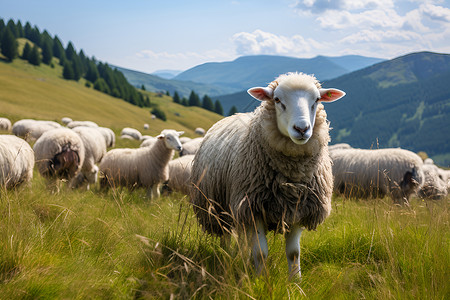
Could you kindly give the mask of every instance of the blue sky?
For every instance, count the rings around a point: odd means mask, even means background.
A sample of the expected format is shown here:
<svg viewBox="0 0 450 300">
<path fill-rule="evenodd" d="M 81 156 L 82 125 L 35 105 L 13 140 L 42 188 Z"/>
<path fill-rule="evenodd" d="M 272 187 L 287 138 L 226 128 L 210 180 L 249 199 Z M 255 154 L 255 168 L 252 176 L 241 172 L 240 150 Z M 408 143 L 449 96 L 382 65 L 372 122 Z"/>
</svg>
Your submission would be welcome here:
<svg viewBox="0 0 450 300">
<path fill-rule="evenodd" d="M 412 0 L 408 1 L 380 0 L 245 0 L 191 1 L 131 0 L 127 1 L 103 0 L 54 1 L 48 0 L 0 0 L 0 18 L 19 20 L 24 24 L 28 21 L 42 30 L 46 29 L 52 36 L 56 34 L 65 45 L 71 40 L 77 49 L 83 49 L 88 56 L 94 56 L 99 60 L 123 67 L 150 73 L 162 69 L 183 70 L 207 62 L 229 61 L 243 55 L 269 54 L 307 58 L 319 55 L 339 56 L 349 54 L 355 54 L 388 59 L 416 51 L 429 51 L 450 53 L 450 1 L 434 0 Z"/>
</svg>

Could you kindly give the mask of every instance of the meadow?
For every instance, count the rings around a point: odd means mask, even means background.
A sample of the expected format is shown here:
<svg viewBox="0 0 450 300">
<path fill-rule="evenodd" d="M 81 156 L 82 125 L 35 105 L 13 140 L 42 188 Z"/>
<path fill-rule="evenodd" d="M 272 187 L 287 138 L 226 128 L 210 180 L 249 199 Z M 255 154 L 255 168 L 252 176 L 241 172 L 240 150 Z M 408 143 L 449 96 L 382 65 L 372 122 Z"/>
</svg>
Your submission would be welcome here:
<svg viewBox="0 0 450 300">
<path fill-rule="evenodd" d="M 151 201 L 145 198 L 145 192 L 114 189 L 104 192 L 95 187 L 89 191 L 63 189 L 58 195 L 47 190 L 44 179 L 35 173 L 31 188 L 23 187 L 11 191 L 1 190 L 0 207 L 0 299 L 98 299 L 209 298 L 222 299 L 239 298 L 262 299 L 445 299 L 449 299 L 450 241 L 448 201 L 428 202 L 414 199 L 409 207 L 394 206 L 389 199 L 361 200 L 333 198 L 333 209 L 329 218 L 314 232 L 304 232 L 301 241 L 302 280 L 288 280 L 283 237 L 279 234 L 268 234 L 269 256 L 265 273 L 259 277 L 254 273 L 247 247 L 234 236 L 230 245 L 222 247 L 219 240 L 204 233 L 198 226 L 186 196 L 173 194 Z"/>
<path fill-rule="evenodd" d="M 198 225 L 187 197 L 176 193 L 151 201 L 145 198 L 145 190 L 112 189 L 106 192 L 94 186 L 90 191 L 63 189 L 58 194 L 47 189 L 45 180 L 36 171 L 30 187 L 23 186 L 12 190 L 0 189 L 0 299 L 179 299 L 190 298 L 237 299 L 450 299 L 450 236 L 449 199 L 427 202 L 414 198 L 409 206 L 401 207 L 393 205 L 390 199 L 359 200 L 333 197 L 333 209 L 329 218 L 313 232 L 304 231 L 301 241 L 302 280 L 288 280 L 283 236 L 268 234 L 269 255 L 265 272 L 260 277 L 254 273 L 247 246 L 234 235 L 229 246 L 222 246 L 219 240 L 204 233 Z M 117 135 L 124 126 L 141 129 L 144 123 L 150 123 L 148 134 L 155 135 L 165 128 L 185 130 L 187 136 L 193 136 L 194 127 L 208 128 L 221 117 L 198 108 L 188 108 L 172 103 L 169 97 L 148 93 L 153 103 L 159 104 L 168 116 L 168 121 L 150 120 L 149 109 L 139 108 L 86 87 L 83 82 L 64 81 L 50 66 L 32 67 L 19 59 L 10 64 L 0 63 L 0 113 L 14 121 L 24 117 L 59 121 L 64 115 L 79 120 L 91 120 L 113 129 Z M 138 147 L 138 142 L 117 139 L 117 147 Z"/>
</svg>

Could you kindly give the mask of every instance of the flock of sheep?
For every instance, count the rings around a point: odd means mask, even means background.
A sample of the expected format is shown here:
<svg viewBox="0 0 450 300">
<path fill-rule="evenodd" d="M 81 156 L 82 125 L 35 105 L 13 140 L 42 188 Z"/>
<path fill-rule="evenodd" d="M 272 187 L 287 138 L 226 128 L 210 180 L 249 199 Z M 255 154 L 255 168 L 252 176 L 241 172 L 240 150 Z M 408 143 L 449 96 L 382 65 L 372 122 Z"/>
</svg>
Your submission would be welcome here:
<svg viewBox="0 0 450 300">
<path fill-rule="evenodd" d="M 143 141 L 138 149 L 110 149 L 116 144 L 113 131 L 91 122 L 73 121 L 67 118 L 62 118 L 65 128 L 54 121 L 20 120 L 13 125 L 6 119 L 0 118 L 0 129 L 11 130 L 14 135 L 0 135 L 0 183 L 8 188 L 31 180 L 35 163 L 41 175 L 52 181 L 67 180 L 72 188 L 96 183 L 98 177 L 102 188 L 124 186 L 131 188 L 145 187 L 149 198 L 160 196 L 161 185 L 166 183 L 169 189 L 189 195 L 196 216 L 203 229 L 212 234 L 225 237 L 235 230 L 248 236 L 257 273 L 262 272 L 268 252 L 266 232 L 272 230 L 286 234 L 286 256 L 291 277 L 300 276 L 300 236 L 303 229 L 314 230 L 330 214 L 332 193 L 361 198 L 390 196 L 395 203 L 408 203 L 410 196 L 415 193 L 422 198 L 441 199 L 448 195 L 450 172 L 439 168 L 429 159 L 424 162 L 416 153 L 403 149 L 355 149 L 345 144 L 329 146 L 329 123 L 322 103 L 333 102 L 345 96 L 344 92 L 333 88 L 323 89 L 315 77 L 301 73 L 289 73 L 280 76 L 266 87 L 255 87 L 247 91 L 262 103 L 253 113 L 237 114 L 223 119 L 212 126 L 206 133 L 200 127 L 196 133 L 203 136 L 193 139 L 180 137 L 184 132 L 165 129 L 156 137 L 144 136 L 136 129 L 124 127 L 120 137 Z M 24 139 L 36 141 L 33 148 Z M 179 158 L 173 159 L 175 151 L 179 151 Z"/>
</svg>

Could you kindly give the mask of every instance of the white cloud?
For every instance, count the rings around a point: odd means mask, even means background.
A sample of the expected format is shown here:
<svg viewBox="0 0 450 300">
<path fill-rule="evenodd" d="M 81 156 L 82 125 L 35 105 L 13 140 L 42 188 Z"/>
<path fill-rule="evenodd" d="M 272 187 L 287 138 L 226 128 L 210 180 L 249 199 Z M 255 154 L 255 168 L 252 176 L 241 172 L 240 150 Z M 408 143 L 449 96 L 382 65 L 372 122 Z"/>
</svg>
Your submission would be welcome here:
<svg viewBox="0 0 450 300">
<path fill-rule="evenodd" d="M 418 42 L 422 39 L 420 34 L 414 32 L 408 31 L 391 31 L 393 30 L 386 31 L 380 30 L 376 31 L 372 30 L 363 30 L 348 36 L 340 40 L 340 43 L 347 44 L 355 44 L 363 42 L 363 43 L 376 42 L 383 42 L 387 43 L 391 42 L 414 41 Z"/>
<path fill-rule="evenodd" d="M 448 24 L 447 22 L 450 22 L 450 9 L 440 6 L 436 6 L 432 4 L 426 3 L 428 4 L 422 4 L 419 8 L 420 12 L 425 16 L 429 18 L 434 21 L 445 22 Z"/>
<path fill-rule="evenodd" d="M 306 39 L 300 35 L 295 35 L 291 37 L 281 36 L 259 30 L 255 30 L 253 33 L 246 32 L 242 32 L 234 34 L 231 40 L 235 46 L 238 55 L 255 55 L 259 54 L 280 55 L 294 55 L 298 53 L 302 53 L 309 52 L 314 49 L 319 49 L 323 47 L 323 45 L 312 39 Z"/>
<path fill-rule="evenodd" d="M 394 4 L 393 0 L 301 0 L 296 3 L 295 8 L 297 12 L 302 13 L 306 12 L 316 14 L 320 14 L 327 11 L 333 11 L 344 10 L 348 11 L 353 10 L 364 10 L 380 8 L 384 9 L 389 8 L 393 8 Z"/>
</svg>

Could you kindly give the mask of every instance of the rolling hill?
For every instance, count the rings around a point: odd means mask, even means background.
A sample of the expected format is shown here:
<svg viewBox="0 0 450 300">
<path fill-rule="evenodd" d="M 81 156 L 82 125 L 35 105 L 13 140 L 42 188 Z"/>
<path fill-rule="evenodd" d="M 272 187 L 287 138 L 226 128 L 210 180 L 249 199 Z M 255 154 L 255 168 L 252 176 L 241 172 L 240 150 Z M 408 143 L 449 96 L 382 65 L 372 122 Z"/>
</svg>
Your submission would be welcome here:
<svg viewBox="0 0 450 300">
<path fill-rule="evenodd" d="M 133 127 L 138 129 L 144 134 L 154 135 L 159 134 L 162 129 L 169 128 L 185 131 L 187 136 L 194 136 L 195 127 L 207 128 L 223 117 L 198 107 L 186 107 L 174 103 L 170 97 L 158 95 L 150 92 L 145 92 L 150 98 L 151 103 L 158 106 L 167 115 L 167 122 L 157 119 L 152 121 L 150 112 L 151 108 L 141 108 L 130 104 L 122 100 L 97 91 L 92 88 L 86 88 L 84 78 L 78 82 L 61 79 L 62 69 L 55 60 L 55 68 L 45 65 L 37 67 L 33 66 L 21 59 L 16 59 L 11 64 L 0 60 L 0 116 L 9 118 L 13 122 L 23 118 L 30 118 L 60 121 L 62 117 L 70 117 L 75 120 L 91 120 L 102 126 L 111 127 L 118 135 L 123 127 Z M 150 125 L 150 130 L 142 130 L 144 122 Z"/>
<path fill-rule="evenodd" d="M 332 79 L 323 81 L 323 87 L 334 87 L 344 90 L 347 94 L 342 100 L 326 105 L 329 119 L 333 128 L 331 132 L 332 143 L 346 142 L 355 147 L 370 148 L 402 147 L 416 152 L 424 151 L 438 163 L 445 166 L 450 166 L 450 139 L 448 135 L 450 127 L 450 55 L 427 52 L 414 53 L 376 64 L 372 66 Z M 241 111 L 252 111 L 259 103 L 244 92 L 218 97 L 226 112 L 233 104 Z"/>
<path fill-rule="evenodd" d="M 318 78 L 327 79 L 331 79 L 358 69 L 383 61 L 382 59 L 364 57 L 354 55 L 350 56 L 334 57 L 318 56 L 314 58 L 305 59 L 281 56 L 258 55 L 256 56 L 242 56 L 231 62 L 211 63 L 206 63 L 195 67 L 181 73 L 173 78 L 176 80 L 183 80 L 234 88 L 239 89 L 246 89 L 253 86 L 261 85 L 265 85 L 280 74 L 296 71 L 315 74 Z"/>
<path fill-rule="evenodd" d="M 169 91 L 172 96 L 176 90 L 181 97 L 188 97 L 192 90 L 198 93 L 196 94 L 214 96 L 231 93 L 237 91 L 238 89 L 195 82 L 170 79 L 166 79 L 162 77 L 141 72 L 115 66 L 113 66 L 122 72 L 130 83 L 137 87 L 144 85 L 146 90 L 156 92 L 164 92 Z"/>
</svg>

